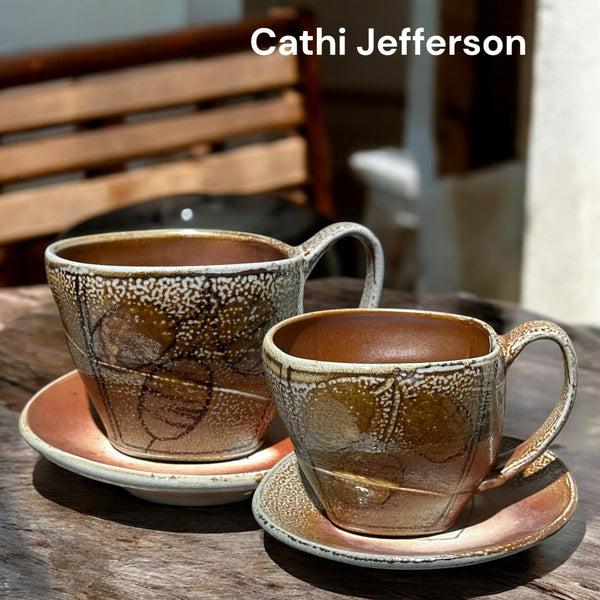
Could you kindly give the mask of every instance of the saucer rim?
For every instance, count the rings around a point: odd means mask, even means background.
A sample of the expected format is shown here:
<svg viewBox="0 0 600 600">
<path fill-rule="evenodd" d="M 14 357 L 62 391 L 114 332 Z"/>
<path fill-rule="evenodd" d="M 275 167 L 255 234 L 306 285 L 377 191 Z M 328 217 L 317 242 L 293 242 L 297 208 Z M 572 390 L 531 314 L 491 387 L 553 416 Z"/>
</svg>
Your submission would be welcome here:
<svg viewBox="0 0 600 600">
<path fill-rule="evenodd" d="M 227 473 L 206 473 L 198 474 L 143 471 L 128 467 L 106 463 L 79 456 L 49 443 L 37 435 L 30 426 L 28 420 L 29 411 L 38 399 L 54 386 L 66 379 L 78 376 L 77 370 L 73 370 L 55 379 L 36 392 L 28 401 L 20 413 L 18 425 L 21 436 L 32 448 L 51 462 L 70 471 L 96 481 L 119 486 L 128 489 L 137 489 L 149 492 L 200 493 L 215 493 L 242 492 L 255 489 L 261 480 L 280 459 L 274 458 L 272 467 L 252 471 Z M 289 439 L 285 437 L 269 446 L 262 446 L 256 452 L 263 451 Z M 147 463 L 152 461 L 136 458 Z M 245 461 L 247 457 L 234 460 Z"/>
<path fill-rule="evenodd" d="M 518 553 L 534 546 L 553 535 L 566 525 L 575 512 L 578 502 L 578 492 L 575 479 L 570 469 L 554 452 L 547 450 L 541 455 L 559 461 L 565 467 L 570 495 L 568 501 L 559 515 L 536 533 L 518 537 L 505 544 L 491 544 L 484 549 L 479 548 L 465 551 L 439 552 L 426 555 L 394 554 L 348 550 L 334 545 L 324 544 L 286 530 L 284 524 L 268 516 L 262 506 L 262 492 L 271 480 L 280 476 L 280 472 L 291 462 L 299 469 L 294 451 L 281 459 L 260 482 L 252 498 L 252 511 L 255 519 L 264 531 L 286 545 L 317 557 L 361 567 L 390 570 L 435 570 L 474 565 L 506 557 Z M 329 521 L 325 515 L 319 515 L 318 520 L 327 520 L 330 526 L 340 531 L 344 531 Z M 360 533 L 345 532 L 352 536 L 362 537 Z M 378 540 L 389 539 L 379 536 L 375 536 Z M 307 493 L 301 489 L 300 494 Z"/>
</svg>

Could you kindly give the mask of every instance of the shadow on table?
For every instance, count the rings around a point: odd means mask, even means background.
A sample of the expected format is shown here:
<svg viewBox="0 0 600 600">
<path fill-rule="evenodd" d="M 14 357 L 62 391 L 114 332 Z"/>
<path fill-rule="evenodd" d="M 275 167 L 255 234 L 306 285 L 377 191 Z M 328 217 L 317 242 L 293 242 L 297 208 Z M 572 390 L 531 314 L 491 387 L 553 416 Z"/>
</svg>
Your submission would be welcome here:
<svg viewBox="0 0 600 600">
<path fill-rule="evenodd" d="M 53 464 L 45 458 L 40 458 L 35 465 L 33 473 L 33 486 L 42 496 L 54 503 L 83 514 L 139 528 L 180 533 L 230 533 L 256 530 L 260 528 L 253 518 L 249 500 L 220 506 L 194 507 L 171 506 L 152 503 L 136 498 L 121 488 L 91 480 L 73 473 Z"/>
<path fill-rule="evenodd" d="M 538 545 L 517 554 L 476 565 L 438 570 L 410 571 L 399 571 L 370 569 L 336 562 L 303 553 L 285 545 L 266 533 L 264 537 L 265 550 L 276 564 L 291 575 L 313 586 L 332 592 L 372 600 L 381 600 L 393 598 L 438 600 L 441 596 L 450 600 L 491 595 L 522 586 L 543 576 L 563 564 L 577 548 L 583 539 L 586 528 L 585 517 L 577 511 L 572 519 L 558 532 Z"/>
</svg>

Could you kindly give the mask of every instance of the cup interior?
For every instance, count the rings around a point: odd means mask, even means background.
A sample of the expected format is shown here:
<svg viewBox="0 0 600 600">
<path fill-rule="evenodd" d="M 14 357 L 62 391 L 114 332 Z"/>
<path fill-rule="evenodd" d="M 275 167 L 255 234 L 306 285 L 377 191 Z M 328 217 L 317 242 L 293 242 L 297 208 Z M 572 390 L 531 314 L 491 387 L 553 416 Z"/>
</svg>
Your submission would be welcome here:
<svg viewBox="0 0 600 600">
<path fill-rule="evenodd" d="M 273 336 L 273 342 L 283 352 L 296 357 L 315 361 L 370 364 L 443 362 L 483 356 L 491 352 L 492 344 L 489 331 L 477 321 L 448 314 L 389 311 L 382 309 L 364 310 L 352 309 L 343 311 L 326 311 L 304 315 L 284 323 L 278 327 Z"/>
<path fill-rule="evenodd" d="M 284 250 L 258 237 L 222 232 L 204 232 L 200 235 L 173 234 L 155 232 L 151 234 L 105 235 L 76 238 L 56 249 L 56 254 L 63 259 L 79 263 L 118 266 L 164 267 L 171 266 L 198 266 L 269 262 L 284 259 L 288 257 Z"/>
</svg>

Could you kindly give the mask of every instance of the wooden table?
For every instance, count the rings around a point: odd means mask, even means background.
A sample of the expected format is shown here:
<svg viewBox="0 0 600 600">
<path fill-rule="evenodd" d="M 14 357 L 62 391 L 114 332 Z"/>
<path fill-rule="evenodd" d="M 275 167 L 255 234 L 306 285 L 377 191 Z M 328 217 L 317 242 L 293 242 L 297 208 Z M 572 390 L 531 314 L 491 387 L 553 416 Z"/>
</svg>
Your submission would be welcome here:
<svg viewBox="0 0 600 600">
<path fill-rule="evenodd" d="M 567 328 L 578 353 L 580 370 L 579 391 L 572 417 L 552 448 L 573 472 L 579 487 L 579 505 L 574 516 L 562 530 L 531 549 L 494 561 L 457 569 L 430 571 L 380 571 L 350 566 L 304 554 L 278 542 L 260 529 L 252 516 L 250 501 L 224 506 L 200 508 L 169 507 L 139 500 L 121 489 L 75 475 L 43 459 L 21 439 L 17 427 L 20 411 L 36 390 L 72 368 L 55 308 L 47 287 L 0 289 L 0 486 L 0 597 L 9 599 L 56 598 L 76 599 L 277 598 L 441 598 L 600 599 L 600 338 L 581 329 Z M 510 369 L 506 434 L 525 438 L 538 426 L 556 400 L 562 377 L 561 358 L 554 346 L 541 341 L 526 349 Z M 485 319 L 501 333 L 533 316 L 513 305 L 456 295 L 413 298 L 397 292 L 385 291 L 382 306 L 421 307 L 465 313 Z M 340 279 L 311 281 L 307 292 L 306 309 L 352 306 L 358 298 L 360 281 Z"/>
</svg>

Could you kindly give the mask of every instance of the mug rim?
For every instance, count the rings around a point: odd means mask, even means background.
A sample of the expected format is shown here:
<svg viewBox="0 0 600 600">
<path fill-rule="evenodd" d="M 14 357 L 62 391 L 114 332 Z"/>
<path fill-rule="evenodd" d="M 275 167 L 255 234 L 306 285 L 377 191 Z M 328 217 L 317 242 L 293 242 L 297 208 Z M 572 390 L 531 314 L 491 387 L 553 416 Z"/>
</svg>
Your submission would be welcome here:
<svg viewBox="0 0 600 600">
<path fill-rule="evenodd" d="M 473 366 L 486 363 L 496 358 L 500 351 L 500 347 L 497 340 L 498 334 L 489 324 L 477 318 L 455 313 L 417 309 L 408 309 L 376 307 L 378 308 L 348 308 L 323 310 L 300 314 L 281 321 L 270 328 L 263 340 L 263 357 L 270 361 L 289 365 L 296 371 L 317 373 L 348 372 L 359 374 L 372 374 L 376 372 L 391 372 L 398 369 L 407 370 L 447 367 L 452 370 L 457 367 Z M 342 314 L 384 314 L 382 313 L 401 314 L 411 314 L 419 316 L 442 317 L 457 321 L 473 323 L 484 329 L 488 335 L 490 343 L 490 351 L 484 354 L 473 357 L 466 357 L 448 360 L 436 361 L 406 362 L 371 362 L 373 363 L 332 361 L 304 358 L 286 352 L 275 343 L 274 336 L 279 330 L 295 322 L 323 316 L 332 316 Z"/>
<path fill-rule="evenodd" d="M 193 275 L 208 273 L 237 273 L 248 270 L 276 268 L 299 257 L 298 248 L 271 237 L 255 233 L 221 229 L 183 228 L 161 229 L 129 230 L 82 235 L 54 241 L 46 247 L 44 254 L 47 266 L 71 269 L 79 273 L 87 273 L 103 275 L 118 276 L 135 274 L 160 275 L 186 274 Z M 58 253 L 63 249 L 111 240 L 147 239 L 152 237 L 169 238 L 203 238 L 216 237 L 220 239 L 241 240 L 252 240 L 267 245 L 285 254 L 284 258 L 269 260 L 238 263 L 186 265 L 120 265 L 85 262 L 64 258 Z"/>
</svg>

